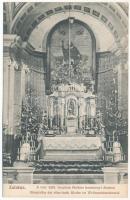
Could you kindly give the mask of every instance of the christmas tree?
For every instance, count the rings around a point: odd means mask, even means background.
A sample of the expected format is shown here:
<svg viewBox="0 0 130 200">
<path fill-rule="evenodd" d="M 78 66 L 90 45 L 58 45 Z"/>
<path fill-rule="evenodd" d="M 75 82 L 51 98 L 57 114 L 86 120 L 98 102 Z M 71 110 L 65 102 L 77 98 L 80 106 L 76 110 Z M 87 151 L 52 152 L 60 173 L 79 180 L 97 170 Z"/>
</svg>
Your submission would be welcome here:
<svg viewBox="0 0 130 200">
<path fill-rule="evenodd" d="M 106 130 L 106 136 L 108 141 L 108 137 L 113 137 L 113 141 L 114 143 L 117 139 L 119 141 L 122 147 L 123 153 L 125 154 L 125 158 L 127 161 L 128 151 L 128 124 L 127 119 L 125 119 L 123 118 L 121 113 L 118 108 L 118 98 L 119 100 L 117 85 L 115 81 L 114 79 L 114 83 L 113 86 L 109 103 L 108 108 L 106 108 L 105 116 L 104 118 Z"/>
<path fill-rule="evenodd" d="M 27 132 L 31 134 L 38 134 L 39 126 L 42 120 L 42 110 L 39 103 L 40 97 L 36 95 L 34 89 L 30 88 L 26 90 L 25 98 L 23 100 L 22 104 L 21 121 L 21 131 L 22 135 L 26 135 L 27 133 Z"/>
</svg>

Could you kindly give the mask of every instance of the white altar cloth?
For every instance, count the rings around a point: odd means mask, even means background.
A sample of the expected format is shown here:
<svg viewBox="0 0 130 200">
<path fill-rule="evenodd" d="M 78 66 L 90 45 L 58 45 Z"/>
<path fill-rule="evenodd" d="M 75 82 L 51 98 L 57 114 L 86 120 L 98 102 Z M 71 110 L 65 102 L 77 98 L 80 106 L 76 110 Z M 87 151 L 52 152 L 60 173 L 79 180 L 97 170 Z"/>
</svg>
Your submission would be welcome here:
<svg viewBox="0 0 130 200">
<path fill-rule="evenodd" d="M 82 137 L 84 136 L 74 137 L 57 136 L 55 137 L 43 137 L 42 142 L 42 150 L 40 158 L 44 160 L 63 161 L 75 160 L 80 161 L 102 160 L 103 156 L 102 155 L 102 147 L 101 138 L 99 137 Z"/>
<path fill-rule="evenodd" d="M 99 137 L 61 137 L 55 136 L 57 137 L 44 137 L 43 140 L 44 149 L 47 150 L 94 150 L 99 149 L 100 146 L 101 148 L 101 138 Z"/>
</svg>

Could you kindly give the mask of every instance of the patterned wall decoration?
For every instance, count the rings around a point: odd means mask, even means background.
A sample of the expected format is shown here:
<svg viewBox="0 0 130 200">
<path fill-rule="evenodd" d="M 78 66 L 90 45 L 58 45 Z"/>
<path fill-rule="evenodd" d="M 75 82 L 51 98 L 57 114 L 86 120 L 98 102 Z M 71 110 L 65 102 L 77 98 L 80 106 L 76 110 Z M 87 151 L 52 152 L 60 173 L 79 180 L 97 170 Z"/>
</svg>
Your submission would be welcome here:
<svg viewBox="0 0 130 200">
<path fill-rule="evenodd" d="M 71 82 L 82 83 L 86 83 L 92 80 L 93 57 L 93 50 L 94 52 L 92 38 L 90 33 L 85 26 L 81 23 L 77 21 L 76 22 L 73 18 L 60 23 L 59 23 L 53 32 L 49 43 L 49 56 L 50 64 L 49 62 L 51 74 L 50 75 L 51 88 L 52 90 L 54 85 L 55 86 L 61 83 L 65 83 L 64 84 Z"/>
<path fill-rule="evenodd" d="M 37 2 L 39 3 L 31 3 L 29 7 L 24 4 L 21 5 L 21 7 L 25 6 L 24 12 L 20 19 L 16 21 L 12 28 L 12 33 L 16 33 L 21 36 L 23 40 L 27 40 L 29 37 L 29 36 L 35 27 L 38 26 L 39 23 L 48 17 L 56 14 L 61 12 L 72 11 L 82 12 L 82 13 L 90 15 L 95 18 L 106 24 L 108 28 L 112 33 L 116 39 L 119 39 L 119 33 L 115 35 L 114 32 L 115 31 L 117 31 L 115 25 L 113 26 L 113 30 L 112 30 L 108 24 L 111 23 L 111 20 L 106 16 L 97 8 L 96 10 L 91 8 L 92 7 L 86 4 L 86 6 L 72 3 L 68 5 L 68 4 L 63 3 L 63 5 L 56 7 L 53 6 L 53 2 L 52 5 L 52 9 L 47 10 L 43 11 L 42 8 L 44 8 L 42 4 L 43 3 Z M 127 23 L 125 22 L 124 21 L 119 13 L 118 8 L 117 10 L 114 4 L 102 3 L 100 3 L 101 7 L 107 7 L 114 15 L 115 13 L 115 17 L 118 17 L 118 19 L 121 23 L 126 31 L 127 31 Z M 40 9 L 36 11 L 38 13 L 31 23 L 25 28 L 28 29 L 26 32 L 22 30 L 25 23 L 26 24 L 28 18 L 31 16 L 35 9 Z M 20 6 L 17 6 L 17 9 L 20 9 Z M 121 4 L 117 3 L 121 6 L 123 5 Z M 127 11 L 127 7 L 126 5 L 126 9 Z M 17 10 L 16 14 L 18 12 Z M 32 22 L 35 21 L 34 23 Z M 118 38 L 117 36 L 118 34 Z"/>
</svg>

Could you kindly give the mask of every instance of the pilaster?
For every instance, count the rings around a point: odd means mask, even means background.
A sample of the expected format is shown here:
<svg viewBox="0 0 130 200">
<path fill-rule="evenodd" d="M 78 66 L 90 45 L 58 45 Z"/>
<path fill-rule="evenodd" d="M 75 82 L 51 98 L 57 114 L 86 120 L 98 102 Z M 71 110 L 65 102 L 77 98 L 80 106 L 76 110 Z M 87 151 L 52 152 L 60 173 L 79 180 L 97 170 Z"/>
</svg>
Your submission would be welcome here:
<svg viewBox="0 0 130 200">
<path fill-rule="evenodd" d="M 6 129 L 6 134 L 13 135 L 13 126 L 14 116 L 13 118 L 14 110 L 14 67 L 11 63 L 10 54 L 10 47 L 12 43 L 13 43 L 16 36 L 17 35 L 4 35 L 4 40 L 3 55 L 3 59 L 4 61 L 3 66 L 3 81 L 4 79 L 3 88 L 3 125 Z"/>
<path fill-rule="evenodd" d="M 4 70 L 3 77 L 4 81 L 3 92 L 3 133 L 4 151 L 5 153 L 9 153 L 11 157 L 12 162 L 14 158 L 14 153 L 16 153 L 16 150 L 14 146 L 14 138 L 15 136 L 18 132 L 18 128 L 20 128 L 21 118 L 21 113 L 22 99 L 24 95 L 25 89 L 25 77 L 26 67 L 21 61 L 22 52 L 17 52 L 22 50 L 22 42 L 20 38 L 16 35 L 4 35 L 4 49 L 3 53 L 4 61 L 4 67 L 3 65 Z M 18 48 L 17 50 L 18 44 L 20 48 Z M 15 49 L 16 51 L 13 50 Z"/>
</svg>

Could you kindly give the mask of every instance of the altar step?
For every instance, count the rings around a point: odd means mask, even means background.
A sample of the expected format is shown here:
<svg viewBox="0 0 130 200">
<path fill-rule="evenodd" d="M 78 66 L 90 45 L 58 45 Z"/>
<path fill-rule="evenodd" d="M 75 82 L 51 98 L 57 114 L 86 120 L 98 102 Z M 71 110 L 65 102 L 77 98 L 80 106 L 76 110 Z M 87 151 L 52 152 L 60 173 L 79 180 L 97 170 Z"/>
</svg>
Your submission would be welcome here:
<svg viewBox="0 0 130 200">
<path fill-rule="evenodd" d="M 47 174 L 103 174 L 102 169 L 102 168 L 107 166 L 108 167 L 112 166 L 112 163 L 103 161 L 89 161 L 91 162 L 85 161 L 61 161 L 55 162 L 57 161 L 38 161 L 34 163 L 33 164 L 34 169 L 35 167 L 34 174 L 40 174 L 38 173 Z"/>
</svg>

